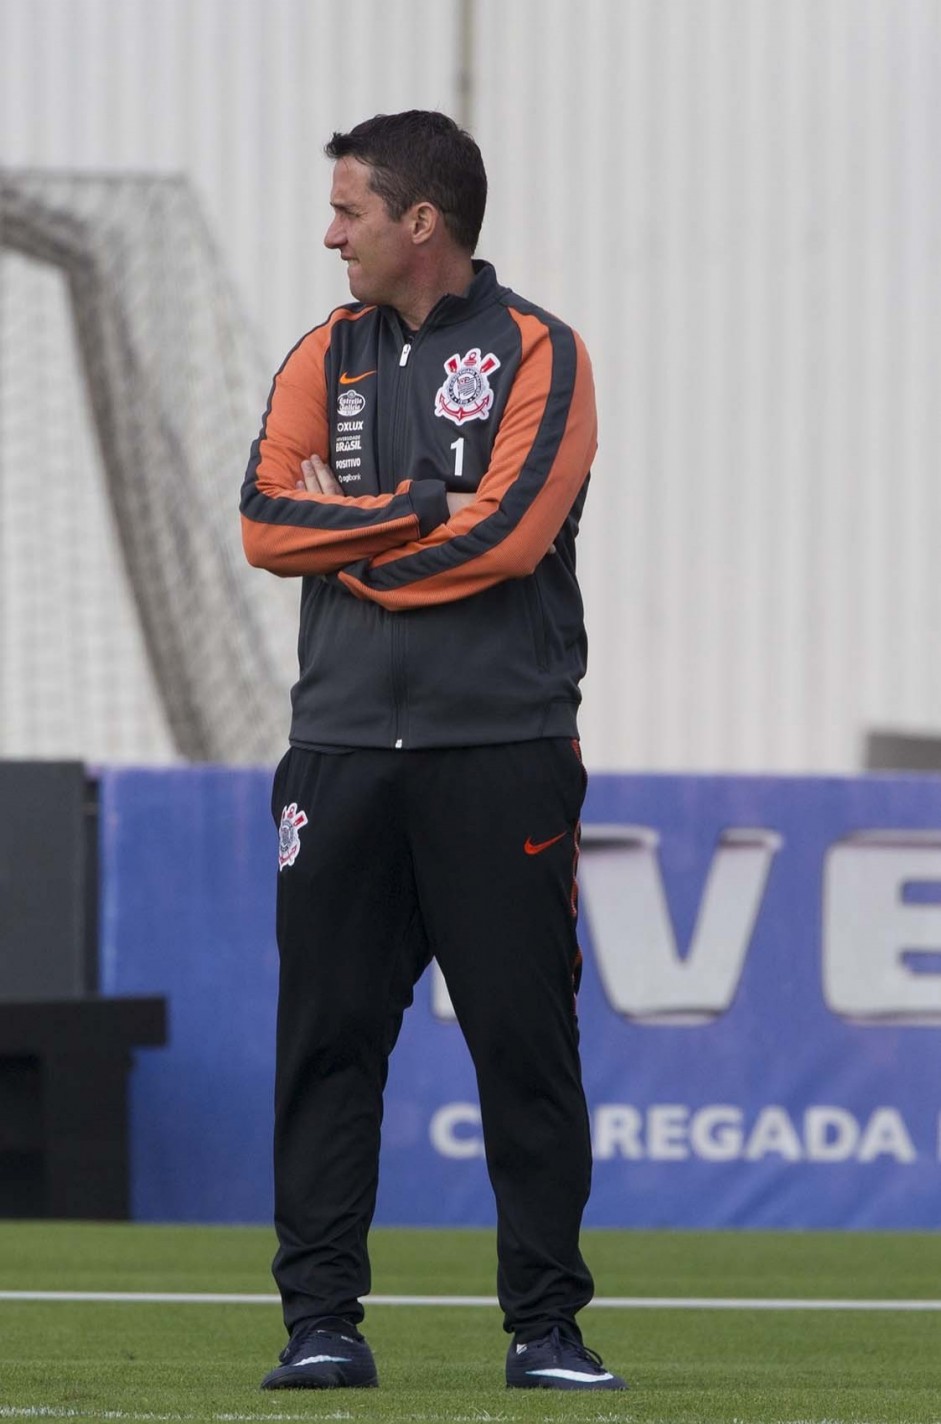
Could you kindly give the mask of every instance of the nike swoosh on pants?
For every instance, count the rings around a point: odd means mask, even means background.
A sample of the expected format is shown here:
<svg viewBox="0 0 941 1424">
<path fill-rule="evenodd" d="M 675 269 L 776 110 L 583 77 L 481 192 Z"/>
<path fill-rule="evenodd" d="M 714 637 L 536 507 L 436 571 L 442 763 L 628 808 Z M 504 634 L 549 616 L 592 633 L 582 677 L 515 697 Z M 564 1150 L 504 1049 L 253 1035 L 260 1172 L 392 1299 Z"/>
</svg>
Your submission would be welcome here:
<svg viewBox="0 0 941 1424">
<path fill-rule="evenodd" d="M 535 844 L 529 836 L 524 844 L 524 850 L 526 854 L 531 856 L 540 854 L 542 851 L 555 844 L 564 838 L 567 832 L 563 832 L 547 840 Z"/>
</svg>

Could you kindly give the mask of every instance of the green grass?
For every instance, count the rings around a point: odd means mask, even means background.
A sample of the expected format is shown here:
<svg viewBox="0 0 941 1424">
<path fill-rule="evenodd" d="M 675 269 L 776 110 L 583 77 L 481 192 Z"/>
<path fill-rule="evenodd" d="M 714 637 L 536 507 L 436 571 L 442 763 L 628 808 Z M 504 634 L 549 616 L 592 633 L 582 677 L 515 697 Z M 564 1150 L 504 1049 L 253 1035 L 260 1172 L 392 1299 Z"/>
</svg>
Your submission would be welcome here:
<svg viewBox="0 0 941 1424">
<path fill-rule="evenodd" d="M 375 1421 L 379 1424 L 558 1421 L 624 1421 L 628 1424 L 836 1424 L 937 1424 L 941 1419 L 941 1313 L 616 1310 L 592 1307 L 581 1317 L 588 1342 L 632 1382 L 629 1394 L 595 1395 L 506 1391 L 501 1380 L 506 1341 L 497 1309 L 369 1307 L 367 1328 L 383 1380 L 380 1391 L 260 1393 L 258 1383 L 284 1342 L 278 1306 L 0 1302 L 0 1421 L 30 1417 L 160 1421 Z M 909 1234 L 588 1232 L 584 1243 L 601 1295 L 914 1299 L 941 1297 L 941 1237 Z M 0 1290 L 23 1289 L 271 1293 L 271 1234 L 266 1230 L 29 1222 L 0 1224 Z M 492 1294 L 495 1264 L 492 1234 L 472 1231 L 376 1231 L 373 1240 L 374 1289 L 381 1294 Z"/>
</svg>

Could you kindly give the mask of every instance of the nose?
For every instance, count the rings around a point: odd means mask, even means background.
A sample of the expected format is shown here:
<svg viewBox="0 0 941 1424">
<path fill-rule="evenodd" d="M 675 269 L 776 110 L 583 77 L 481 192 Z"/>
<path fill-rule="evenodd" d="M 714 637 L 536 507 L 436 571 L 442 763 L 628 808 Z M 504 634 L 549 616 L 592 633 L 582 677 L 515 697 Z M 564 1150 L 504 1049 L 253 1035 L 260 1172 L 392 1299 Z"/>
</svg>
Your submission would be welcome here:
<svg viewBox="0 0 941 1424">
<path fill-rule="evenodd" d="M 323 241 L 326 248 L 333 250 L 342 248 L 345 238 L 340 215 L 335 214 L 330 223 L 324 235 Z"/>
</svg>

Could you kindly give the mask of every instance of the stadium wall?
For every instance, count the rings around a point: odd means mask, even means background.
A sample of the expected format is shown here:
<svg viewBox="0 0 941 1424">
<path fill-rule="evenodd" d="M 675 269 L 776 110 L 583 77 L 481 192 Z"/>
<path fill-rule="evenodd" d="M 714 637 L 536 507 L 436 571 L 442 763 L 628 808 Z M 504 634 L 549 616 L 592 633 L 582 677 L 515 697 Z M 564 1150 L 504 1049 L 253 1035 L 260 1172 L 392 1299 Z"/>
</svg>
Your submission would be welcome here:
<svg viewBox="0 0 941 1424">
<path fill-rule="evenodd" d="M 578 1015 L 596 1159 L 589 1224 L 615 1227 L 938 1228 L 941 1211 L 941 777 L 798 778 L 595 775 L 589 785 L 580 873 L 580 935 L 586 959 Z M 132 1202 L 137 1220 L 255 1223 L 271 1217 L 270 1140 L 277 955 L 273 934 L 277 838 L 270 812 L 269 772 L 204 769 L 105 771 L 101 777 L 101 988 L 106 994 L 167 997 L 168 1046 L 137 1051 L 131 1095 Z M 385 1224 L 486 1225 L 493 1220 L 472 1068 L 441 981 L 430 971 L 420 982 L 396 1050 L 386 1096 L 378 1221 Z"/>
<path fill-rule="evenodd" d="M 463 114 L 479 136 L 492 177 L 491 207 L 482 245 L 506 281 L 568 317 L 588 338 L 597 371 L 602 441 L 580 549 L 593 649 L 583 732 L 591 764 L 615 768 L 802 771 L 854 769 L 867 727 L 930 730 L 941 722 L 941 662 L 932 654 L 941 620 L 941 582 L 935 577 L 941 354 L 936 254 L 941 244 L 941 24 L 936 0 L 587 0 L 583 2 L 363 0 L 354 7 L 304 0 L 7 0 L 0 7 L 0 161 L 7 165 L 187 174 L 204 205 L 269 371 L 302 331 L 346 296 L 340 264 L 319 246 L 327 215 L 323 138 L 372 111 L 428 104 Z M 38 521 L 3 508 L 0 570 L 58 566 L 114 536 L 93 499 L 70 497 L 84 441 L 65 423 L 66 475 L 46 485 L 42 545 L 15 561 L 8 552 Z M 81 646 L 81 601 L 49 597 L 47 581 L 0 583 L 3 668 L 11 679 L 56 690 L 59 664 L 35 671 L 48 641 L 35 638 L 19 664 L 22 600 L 49 599 L 50 647 Z M 20 493 L 48 472 L 46 433 L 4 479 Z M 165 734 L 156 726 L 145 747 L 122 741 L 119 760 L 170 758 Z M 260 414 L 266 393 L 261 379 L 251 408 Z M 5 354 L 4 385 L 18 357 Z M 241 468 L 231 469 L 233 508 Z M 113 678 L 132 665 L 122 653 Z"/>
</svg>

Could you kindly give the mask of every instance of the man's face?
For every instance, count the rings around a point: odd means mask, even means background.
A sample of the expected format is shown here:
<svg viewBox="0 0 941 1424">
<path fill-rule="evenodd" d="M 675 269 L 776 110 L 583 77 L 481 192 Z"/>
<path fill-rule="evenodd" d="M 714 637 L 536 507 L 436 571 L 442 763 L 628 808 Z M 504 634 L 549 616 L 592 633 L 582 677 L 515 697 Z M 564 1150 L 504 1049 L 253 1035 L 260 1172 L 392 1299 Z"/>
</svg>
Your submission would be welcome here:
<svg viewBox="0 0 941 1424">
<path fill-rule="evenodd" d="M 324 244 L 329 249 L 338 251 L 346 264 L 351 295 L 359 301 L 392 305 L 406 286 L 414 257 L 407 214 L 397 221 L 390 216 L 383 199 L 369 187 L 370 168 L 356 159 L 344 156 L 335 164 L 330 202 L 335 214 L 324 237 Z"/>
</svg>

